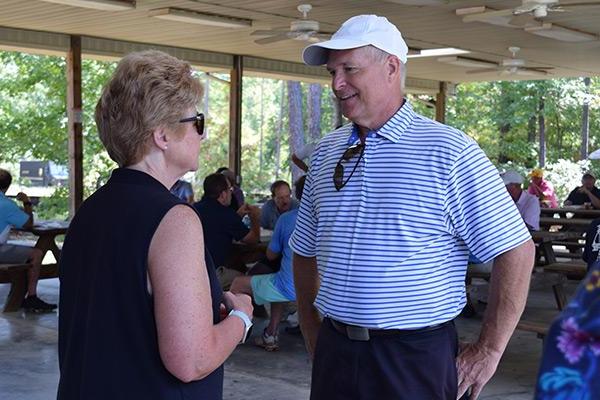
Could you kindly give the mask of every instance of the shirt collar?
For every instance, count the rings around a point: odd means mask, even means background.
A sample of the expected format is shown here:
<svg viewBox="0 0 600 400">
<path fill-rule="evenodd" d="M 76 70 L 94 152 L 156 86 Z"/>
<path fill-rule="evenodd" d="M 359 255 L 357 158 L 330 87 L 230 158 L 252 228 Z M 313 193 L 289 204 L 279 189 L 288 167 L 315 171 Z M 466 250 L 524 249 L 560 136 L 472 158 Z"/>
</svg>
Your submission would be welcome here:
<svg viewBox="0 0 600 400">
<path fill-rule="evenodd" d="M 375 131 L 368 131 L 367 136 L 374 133 L 383 137 L 395 143 L 398 143 L 402 134 L 411 126 L 416 114 L 412 106 L 406 98 L 404 102 L 399 109 L 382 127 Z M 348 140 L 348 145 L 351 145 L 359 141 L 359 135 L 358 126 L 353 123 L 353 128 L 350 136 Z"/>
</svg>

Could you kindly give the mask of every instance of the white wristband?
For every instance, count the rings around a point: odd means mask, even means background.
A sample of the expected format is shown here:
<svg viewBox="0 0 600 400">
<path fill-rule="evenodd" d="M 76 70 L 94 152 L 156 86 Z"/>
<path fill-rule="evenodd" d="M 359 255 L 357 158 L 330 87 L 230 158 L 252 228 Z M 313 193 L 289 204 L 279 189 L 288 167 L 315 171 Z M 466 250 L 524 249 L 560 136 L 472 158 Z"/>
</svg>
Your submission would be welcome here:
<svg viewBox="0 0 600 400">
<path fill-rule="evenodd" d="M 240 343 L 244 343 L 247 338 L 248 335 L 253 324 L 249 317 L 242 311 L 233 309 L 235 310 L 231 310 L 228 316 L 234 316 L 240 318 L 243 322 L 245 327 L 244 332 L 244 334 L 240 342 Z"/>
</svg>

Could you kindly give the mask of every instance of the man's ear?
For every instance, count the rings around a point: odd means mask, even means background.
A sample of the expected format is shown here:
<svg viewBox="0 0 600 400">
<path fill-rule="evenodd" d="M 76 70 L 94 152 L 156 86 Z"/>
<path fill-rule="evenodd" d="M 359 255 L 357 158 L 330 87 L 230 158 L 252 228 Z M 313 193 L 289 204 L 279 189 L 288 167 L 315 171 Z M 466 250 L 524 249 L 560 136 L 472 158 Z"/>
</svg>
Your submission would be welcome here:
<svg viewBox="0 0 600 400">
<path fill-rule="evenodd" d="M 392 81 L 400 77 L 401 68 L 403 68 L 399 59 L 395 56 L 389 56 L 386 61 L 386 66 L 389 79 Z"/>
<path fill-rule="evenodd" d="M 162 127 L 159 127 L 154 130 L 153 135 L 153 141 L 155 145 L 159 148 L 163 150 L 167 150 L 169 142 L 169 137 L 166 130 Z"/>
</svg>

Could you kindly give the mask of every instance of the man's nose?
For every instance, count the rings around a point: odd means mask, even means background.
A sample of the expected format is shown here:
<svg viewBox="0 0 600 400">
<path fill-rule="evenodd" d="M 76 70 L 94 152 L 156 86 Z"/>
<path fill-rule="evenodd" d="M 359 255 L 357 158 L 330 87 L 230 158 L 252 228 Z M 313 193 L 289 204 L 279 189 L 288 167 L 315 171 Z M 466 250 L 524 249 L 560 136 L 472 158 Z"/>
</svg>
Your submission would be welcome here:
<svg viewBox="0 0 600 400">
<path fill-rule="evenodd" d="M 334 91 L 338 91 L 344 88 L 346 84 L 346 82 L 344 74 L 340 71 L 335 74 L 332 79 L 332 87 Z"/>
</svg>

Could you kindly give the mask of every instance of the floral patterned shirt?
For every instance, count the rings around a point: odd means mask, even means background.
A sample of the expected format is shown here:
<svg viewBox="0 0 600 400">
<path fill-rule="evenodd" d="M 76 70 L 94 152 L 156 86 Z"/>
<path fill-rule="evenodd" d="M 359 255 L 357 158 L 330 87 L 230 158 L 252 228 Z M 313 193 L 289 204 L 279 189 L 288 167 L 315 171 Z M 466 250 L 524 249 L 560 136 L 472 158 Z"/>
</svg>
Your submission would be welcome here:
<svg viewBox="0 0 600 400">
<path fill-rule="evenodd" d="M 591 400 L 600 399 L 600 261 L 595 261 L 569 304 L 552 324 L 545 342 L 542 362 L 539 373 L 536 390 L 536 400 Z"/>
</svg>

